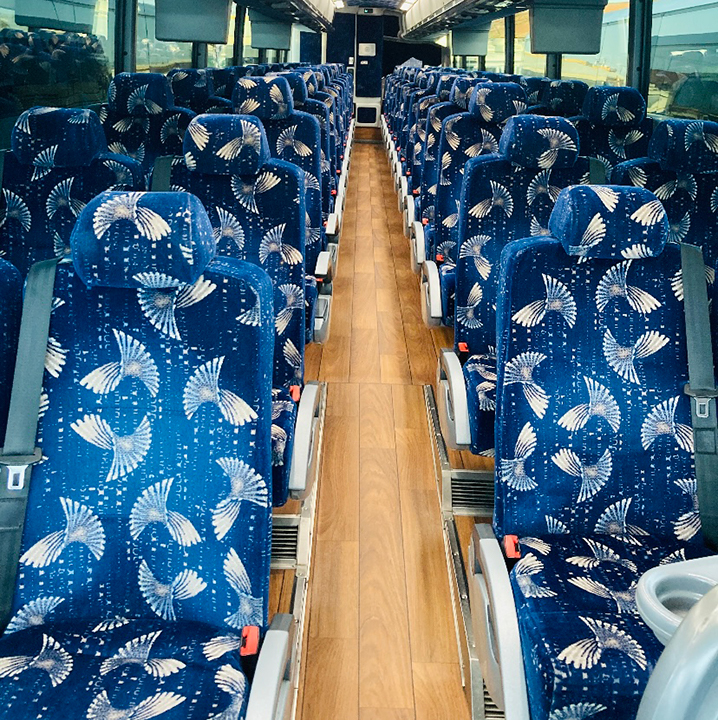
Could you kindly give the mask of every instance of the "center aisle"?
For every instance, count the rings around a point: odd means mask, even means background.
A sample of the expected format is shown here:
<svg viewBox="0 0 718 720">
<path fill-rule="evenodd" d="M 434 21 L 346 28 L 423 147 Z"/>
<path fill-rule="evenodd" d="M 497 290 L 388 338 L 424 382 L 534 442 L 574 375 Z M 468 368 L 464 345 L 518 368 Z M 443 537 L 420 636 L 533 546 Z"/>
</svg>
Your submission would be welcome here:
<svg viewBox="0 0 718 720">
<path fill-rule="evenodd" d="M 330 338 L 325 347 L 307 347 L 307 378 L 328 381 L 328 396 L 306 655 L 297 717 L 309 720 L 469 720 L 461 683 L 439 508 L 422 388 L 433 381 L 438 347 L 451 345 L 448 330 L 431 331 L 422 323 L 417 276 L 409 269 L 408 249 L 382 144 L 362 143 L 359 129 L 355 142 L 340 249 L 338 274 L 334 281 L 334 304 Z"/>
</svg>

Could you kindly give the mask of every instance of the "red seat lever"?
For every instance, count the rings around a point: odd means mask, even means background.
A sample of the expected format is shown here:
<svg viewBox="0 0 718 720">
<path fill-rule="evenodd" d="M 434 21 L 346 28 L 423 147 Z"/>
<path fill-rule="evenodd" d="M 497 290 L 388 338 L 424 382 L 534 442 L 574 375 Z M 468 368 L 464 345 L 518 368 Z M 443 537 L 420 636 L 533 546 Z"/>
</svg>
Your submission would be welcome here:
<svg viewBox="0 0 718 720">
<path fill-rule="evenodd" d="M 249 625 L 242 628 L 242 646 L 240 649 L 240 656 L 246 656 L 257 655 L 259 651 L 260 630 L 258 626 Z"/>
<path fill-rule="evenodd" d="M 521 557 L 521 553 L 519 545 L 519 541 L 517 535 L 510 534 L 504 536 L 503 543 L 504 553 L 507 559 L 517 559 Z"/>
</svg>

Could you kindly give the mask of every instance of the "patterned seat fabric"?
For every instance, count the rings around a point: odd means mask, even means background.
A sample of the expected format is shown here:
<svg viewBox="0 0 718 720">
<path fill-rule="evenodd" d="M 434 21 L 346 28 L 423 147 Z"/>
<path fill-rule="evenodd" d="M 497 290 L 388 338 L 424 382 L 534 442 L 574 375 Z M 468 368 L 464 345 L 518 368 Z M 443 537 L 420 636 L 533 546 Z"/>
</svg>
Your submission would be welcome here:
<svg viewBox="0 0 718 720">
<path fill-rule="evenodd" d="M 231 101 L 222 97 L 215 91 L 214 82 L 214 74 L 207 69 L 187 69 L 175 68 L 166 75 L 170 81 L 175 103 L 181 107 L 188 108 L 196 113 L 230 113 L 234 111 Z"/>
<path fill-rule="evenodd" d="M 293 97 L 287 78 L 277 76 L 266 78 L 243 77 L 237 82 L 233 95 L 233 103 L 238 113 L 255 115 L 262 121 L 272 157 L 293 163 L 305 171 L 306 209 L 308 217 L 307 241 L 305 252 L 305 264 L 310 274 L 314 270 L 319 252 L 327 248 L 322 218 L 321 163 L 321 131 L 317 118 L 307 113 L 294 110 Z"/>
<path fill-rule="evenodd" d="M 305 332 L 305 270 L 304 261 L 306 217 L 304 198 L 304 173 L 292 163 L 270 159 L 269 149 L 261 122 L 254 116 L 202 115 L 192 120 L 184 141 L 185 156 L 176 160 L 171 169 L 171 190 L 191 192 L 202 201 L 213 225 L 218 255 L 239 258 L 263 268 L 273 283 L 275 324 L 273 386 L 284 389 L 289 400 L 281 415 L 283 422 L 297 414 L 288 391 L 291 386 L 303 387 Z M 284 505 L 288 496 L 289 470 L 293 441 L 293 422 L 290 427 L 273 426 L 273 505 Z"/>
<path fill-rule="evenodd" d="M 244 625 L 267 626 L 271 518 L 267 485 L 271 470 L 270 446 L 272 301 L 270 280 L 257 267 L 232 258 L 216 259 L 212 228 L 199 200 L 187 194 L 103 193 L 88 204 L 79 218 L 72 237 L 73 258 L 58 265 L 50 330 L 52 354 L 45 378 L 38 441 L 48 459 L 34 467 L 12 618 L 0 642 L 0 701 L 15 718 L 55 718 L 69 711 L 86 718 L 162 716 L 168 718 L 243 716 L 249 686 L 238 650 Z"/>
<path fill-rule="evenodd" d="M 551 237 L 528 238 L 510 243 L 502 253 L 498 305 L 498 370 L 494 530 L 499 538 L 511 533 L 520 537 L 523 553 L 510 575 L 517 609 L 532 720 L 575 716 L 578 707 L 584 717 L 634 719 L 646 681 L 662 649 L 635 610 L 634 593 L 640 574 L 653 565 L 708 554 L 702 543 L 697 505 L 689 399 L 682 390 L 687 379 L 684 314 L 679 289 L 672 280 L 680 268 L 680 248 L 667 244 L 668 226 L 661 203 L 647 190 L 612 186 L 576 186 L 562 191 L 550 219 Z"/>
<path fill-rule="evenodd" d="M 12 131 L 11 151 L 6 153 L 2 181 L 2 222 L 0 226 L 0 253 L 25 275 L 34 262 L 68 253 L 70 235 L 80 211 L 97 194 L 108 189 L 142 189 L 144 181 L 139 163 L 124 156 L 109 153 L 98 115 L 90 110 L 37 107 L 24 112 L 18 119 Z"/>
<path fill-rule="evenodd" d="M 223 68 L 206 68 L 208 74 L 212 79 L 214 90 L 214 95 L 220 97 L 230 100 L 234 85 L 239 76 L 238 67 L 225 67 Z"/>
<path fill-rule="evenodd" d="M 330 187 L 330 193 L 336 189 L 337 177 L 340 171 L 340 144 L 333 113 L 333 98 L 319 89 L 323 86 L 323 76 L 310 69 L 302 68 L 301 73 L 307 87 L 308 98 L 306 104 L 306 111 L 315 115 L 319 119 L 322 136 L 322 172 L 324 177 L 327 162 L 329 167 L 328 172 L 331 180 Z M 324 105 L 325 111 L 318 108 L 318 103 Z"/>
<path fill-rule="evenodd" d="M 588 89 L 588 85 L 582 81 L 574 80 L 553 80 L 544 88 L 537 105 L 530 106 L 526 111 L 531 114 L 571 117 L 580 115 Z"/>
<path fill-rule="evenodd" d="M 584 100 L 582 116 L 571 119 L 578 130 L 582 155 L 599 159 L 605 166 L 607 180 L 611 181 L 611 174 L 614 167 L 621 162 L 646 156 L 653 127 L 653 121 L 646 117 L 646 104 L 642 96 L 636 89 L 628 87 L 591 87 Z"/>
<path fill-rule="evenodd" d="M 110 151 L 137 159 L 146 174 L 150 172 L 158 156 L 181 155 L 183 138 L 187 126 L 194 115 L 190 109 L 175 106 L 171 85 L 167 77 L 159 73 L 120 73 L 114 77 L 108 89 L 108 103 L 100 108 L 100 116 Z"/>
<path fill-rule="evenodd" d="M 565 118 L 524 115 L 509 119 L 501 137 L 499 154 L 470 160 L 465 169 L 457 231 L 459 246 L 456 258 L 456 287 L 454 321 L 455 349 L 469 359 L 464 365 L 472 438 L 471 449 L 474 453 L 492 455 L 494 444 L 496 313 L 500 255 L 506 244 L 517 238 L 548 233 L 548 221 L 559 191 L 567 186 L 588 181 L 589 161 L 579 156 L 576 128 Z"/>
<path fill-rule="evenodd" d="M 467 90 L 468 112 L 449 116 L 443 120 L 437 153 L 439 165 L 437 179 L 434 220 L 425 230 L 426 248 L 426 257 L 434 260 L 438 263 L 455 263 L 456 233 L 465 165 L 471 158 L 497 153 L 504 123 L 510 118 L 526 109 L 526 97 L 523 88 L 514 83 L 495 83 L 479 82 Z M 451 321 L 453 314 L 445 307 L 445 320 Z M 458 100 L 454 90 L 454 103 Z"/>
<path fill-rule="evenodd" d="M 542 95 L 551 82 L 550 78 L 544 77 L 522 77 L 520 83 L 525 90 L 527 97 L 527 102 L 529 106 L 534 106 L 539 104 Z"/>
<path fill-rule="evenodd" d="M 672 119 L 661 122 L 655 129 L 648 150 L 649 157 L 626 162 L 616 166 L 612 177 L 616 184 L 644 187 L 654 192 L 666 208 L 669 224 L 669 242 L 685 242 L 702 247 L 708 268 L 715 268 L 718 258 L 718 123 L 699 121 Z M 712 272 L 709 279 L 713 281 Z"/>
<path fill-rule="evenodd" d="M 3 349 L 0 355 L 0 447 L 4 441 L 16 355 L 22 304 L 22 279 L 17 269 L 8 262 L 0 258 L 0 343 Z"/>
</svg>

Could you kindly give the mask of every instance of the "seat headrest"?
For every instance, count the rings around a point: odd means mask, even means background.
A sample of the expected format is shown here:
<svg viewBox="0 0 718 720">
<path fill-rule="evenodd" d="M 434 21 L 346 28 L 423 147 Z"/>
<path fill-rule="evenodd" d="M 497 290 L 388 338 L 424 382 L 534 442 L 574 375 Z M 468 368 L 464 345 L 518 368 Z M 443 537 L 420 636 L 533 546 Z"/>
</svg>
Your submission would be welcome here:
<svg viewBox="0 0 718 720">
<path fill-rule="evenodd" d="M 22 113 L 17 120 L 11 134 L 11 151 L 22 165 L 35 165 L 34 177 L 41 177 L 53 167 L 73 167 L 89 165 L 97 154 L 107 151 L 107 143 L 98 115 L 91 110 L 64 108 L 34 107 Z"/>
<path fill-rule="evenodd" d="M 604 86 L 589 88 L 584 100 L 582 114 L 592 125 L 602 125 L 612 127 L 628 127 L 637 126 L 645 120 L 646 114 L 646 103 L 639 91 L 631 87 L 619 87 Z"/>
<path fill-rule="evenodd" d="M 579 153 L 579 142 L 578 133 L 574 125 L 564 117 L 551 117 L 535 115 L 520 115 L 509 118 L 505 126 L 499 144 L 499 151 L 507 160 L 516 165 L 529 168 L 569 168 L 575 164 Z"/>
<path fill-rule="evenodd" d="M 425 95 L 431 95 L 435 94 L 437 89 L 440 77 L 440 73 L 434 71 L 427 73 L 428 77 L 427 83 L 425 89 Z"/>
<path fill-rule="evenodd" d="M 175 68 L 166 75 L 170 81 L 175 101 L 181 105 L 185 101 L 194 102 L 203 101 L 214 95 L 214 84 L 212 76 L 206 69 L 187 69 Z"/>
<path fill-rule="evenodd" d="M 236 112 L 243 114 L 251 114 L 263 119 L 282 119 L 287 117 L 294 111 L 294 106 L 291 88 L 286 78 L 282 76 L 268 77 L 251 77 L 247 76 L 238 80 L 233 91 L 232 101 Z"/>
<path fill-rule="evenodd" d="M 319 90 L 319 85 L 317 77 L 315 73 L 312 69 L 302 68 L 301 72 L 307 88 L 308 96 L 313 97 L 315 93 Z"/>
<path fill-rule="evenodd" d="M 216 242 L 208 215 L 197 197 L 188 193 L 160 192 L 126 192 L 106 191 L 92 199 L 80 213 L 70 239 L 73 261 L 77 274 L 87 287 L 170 288 L 195 283 L 216 254 Z"/>
<path fill-rule="evenodd" d="M 134 73 L 124 72 L 115 76 L 108 87 L 108 104 L 111 110 L 120 114 L 125 114 L 135 116 L 147 116 L 160 114 L 165 110 L 175 104 L 170 82 L 166 76 L 160 73 Z"/>
<path fill-rule="evenodd" d="M 670 119 L 662 122 L 656 127 L 650 141 L 648 153 L 650 158 L 658 162 L 664 170 L 707 174 L 718 173 L 718 123 L 707 121 L 680 119 Z"/>
<path fill-rule="evenodd" d="M 319 66 L 312 66 L 310 69 L 315 73 L 315 77 L 317 82 L 317 91 L 323 91 L 325 87 L 326 83 L 326 79 L 324 74 L 322 70 Z"/>
<path fill-rule="evenodd" d="M 627 186 L 578 185 L 561 190 L 549 220 L 549 229 L 552 235 L 561 242 L 567 254 L 581 258 L 632 259 L 655 257 L 661 253 L 668 239 L 669 225 L 663 206 L 653 193 L 645 189 Z"/>
<path fill-rule="evenodd" d="M 261 122 L 257 116 L 229 114 L 203 114 L 192 119 L 184 136 L 183 149 L 186 164 L 189 169 L 206 175 L 256 175 L 260 169 L 271 157 L 266 135 Z"/>
<path fill-rule="evenodd" d="M 559 80 L 555 80 L 550 82 L 548 87 L 545 90 L 541 102 L 549 106 L 555 113 L 563 115 L 567 117 L 572 116 L 579 115 L 582 110 L 585 97 L 588 91 L 588 85 L 581 81 Z"/>
<path fill-rule="evenodd" d="M 522 77 L 521 84 L 524 88 L 527 95 L 527 101 L 529 105 L 535 105 L 539 103 L 541 99 L 541 95 L 544 90 L 551 82 L 547 77 Z"/>
<path fill-rule="evenodd" d="M 470 95 L 470 88 L 479 82 L 477 79 L 466 76 L 456 77 L 451 88 L 449 101 L 458 107 L 468 111 Z"/>
<path fill-rule="evenodd" d="M 453 74 L 441 74 L 436 88 L 436 94 L 441 102 L 445 102 L 450 100 L 452 89 L 457 76 Z"/>
<path fill-rule="evenodd" d="M 471 91 L 468 112 L 484 122 L 500 124 L 509 118 L 526 110 L 526 94 L 524 89 L 516 83 L 503 83 L 481 82 L 473 87 Z"/>
<path fill-rule="evenodd" d="M 230 67 L 226 67 L 222 68 L 207 68 L 207 72 L 211 77 L 215 95 L 223 96 L 229 86 L 231 89 L 237 76 L 236 73 L 236 68 Z"/>
<path fill-rule="evenodd" d="M 286 79 L 289 84 L 292 94 L 294 105 L 296 107 L 302 107 L 308 98 L 308 89 L 305 81 L 301 73 L 297 72 L 281 72 L 281 73 L 265 76 L 268 77 L 282 77 Z"/>
</svg>

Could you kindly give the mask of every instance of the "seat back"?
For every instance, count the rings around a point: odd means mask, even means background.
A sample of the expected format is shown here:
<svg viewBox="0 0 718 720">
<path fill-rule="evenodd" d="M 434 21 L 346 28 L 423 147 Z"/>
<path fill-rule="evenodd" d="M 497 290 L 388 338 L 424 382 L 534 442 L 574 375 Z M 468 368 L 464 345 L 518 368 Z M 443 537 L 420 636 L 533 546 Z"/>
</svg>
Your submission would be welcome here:
<svg viewBox="0 0 718 720">
<path fill-rule="evenodd" d="M 217 93 L 214 86 L 214 74 L 207 69 L 193 69 L 175 68 L 166 74 L 171 84 L 175 104 L 191 110 L 196 113 L 231 113 L 233 109 L 231 102 Z"/>
<path fill-rule="evenodd" d="M 17 269 L 10 263 L 0 257 L 0 344 L 2 348 L 0 355 L 0 448 L 5 438 L 7 415 L 9 407 L 16 356 L 22 305 L 22 278 Z"/>
<path fill-rule="evenodd" d="M 237 82 L 233 95 L 233 101 L 236 111 L 241 114 L 251 114 L 260 118 L 264 127 L 272 157 L 293 163 L 305 171 L 306 207 L 311 229 L 307 231 L 309 238 L 318 240 L 306 246 L 305 263 L 310 272 L 315 268 L 318 254 L 326 245 L 322 216 L 321 163 L 321 130 L 317 118 L 307 113 L 294 110 L 293 97 L 288 81 L 283 77 L 270 77 L 266 78 L 244 77 Z"/>
<path fill-rule="evenodd" d="M 131 157 L 140 163 L 146 175 L 150 173 L 157 157 L 164 155 L 181 155 L 182 143 L 186 128 L 194 114 L 190 109 L 175 106 L 170 80 L 160 73 L 120 73 L 114 77 L 108 89 L 108 103 L 100 109 L 100 117 L 110 151 Z"/>
<path fill-rule="evenodd" d="M 654 192 L 666 208 L 669 225 L 669 242 L 685 242 L 702 247 L 707 267 L 715 268 L 718 258 L 718 123 L 676 119 L 670 119 L 659 124 L 654 131 L 648 150 L 648 157 L 622 163 L 613 170 L 612 180 L 617 184 L 643 187 Z"/>
<path fill-rule="evenodd" d="M 526 92 L 528 105 L 533 106 L 538 105 L 541 97 L 546 88 L 552 81 L 546 77 L 521 77 L 520 83 Z"/>
<path fill-rule="evenodd" d="M 142 188 L 144 180 L 139 163 L 125 156 L 109 153 L 98 116 L 91 110 L 37 107 L 24 112 L 17 120 L 11 135 L 11 150 L 6 153 L 3 170 L 1 210 L 3 220 L 0 224 L 0 251 L 24 276 L 34 262 L 68 253 L 70 235 L 80 211 L 97 194 L 110 188 L 133 190 Z"/>
<path fill-rule="evenodd" d="M 613 168 L 618 164 L 627 160 L 646 157 L 654 122 L 646 116 L 646 105 L 642 95 L 633 87 L 590 87 L 584 101 L 582 115 L 571 120 L 578 129 L 582 155 L 600 160 L 606 168 L 606 178 L 610 181 Z"/>
<path fill-rule="evenodd" d="M 568 186 L 588 181 L 589 160 L 578 156 L 578 138 L 574 126 L 564 118 L 523 115 L 509 119 L 502 134 L 498 154 L 475 158 L 466 163 L 457 228 L 458 253 L 454 250 L 455 261 L 454 338 L 455 350 L 468 358 L 464 372 L 468 380 L 467 397 L 470 407 L 472 451 L 479 454 L 491 453 L 494 446 L 496 312 L 499 290 L 499 262 L 503 248 L 517 238 L 548 233 L 548 221 L 560 190 Z"/>
<path fill-rule="evenodd" d="M 538 104 L 528 107 L 527 112 L 532 114 L 556 116 L 571 117 L 579 115 L 582 110 L 584 100 L 588 91 L 588 85 L 582 81 L 572 80 L 553 80 L 545 86 L 539 98 Z"/>
<path fill-rule="evenodd" d="M 272 305 L 271 283 L 265 274 L 252 265 L 226 257 L 214 261 L 215 243 L 211 226 L 199 200 L 184 193 L 103 193 L 86 205 L 72 235 L 72 260 L 59 263 L 54 289 L 54 306 L 49 329 L 53 354 L 43 385 L 44 406 L 38 429 L 38 443 L 47 458 L 35 467 L 29 495 L 11 629 L 29 627 L 38 607 L 54 621 L 89 619 L 122 623 L 134 618 L 195 621 L 238 633 L 245 624 L 267 625 L 271 518 L 267 485 L 270 472 Z"/>
<path fill-rule="evenodd" d="M 679 247 L 667 244 L 668 226 L 662 206 L 653 194 L 643 189 L 608 186 L 579 186 L 562 190 L 550 219 L 551 236 L 519 240 L 506 246 L 501 261 L 498 303 L 498 385 L 496 405 L 496 494 L 494 524 L 498 535 L 540 536 L 568 533 L 576 537 L 612 536 L 635 546 L 650 538 L 675 542 L 675 538 L 701 543 L 696 507 L 690 401 L 683 388 L 688 378 L 683 306 L 673 280 L 681 267 Z M 685 527 L 686 512 L 697 521 L 688 532 Z"/>
<path fill-rule="evenodd" d="M 212 79 L 214 90 L 214 95 L 231 101 L 231 94 L 235 83 L 239 76 L 238 69 L 240 68 L 234 67 L 213 68 L 211 67 L 206 69 L 207 73 Z"/>
</svg>

